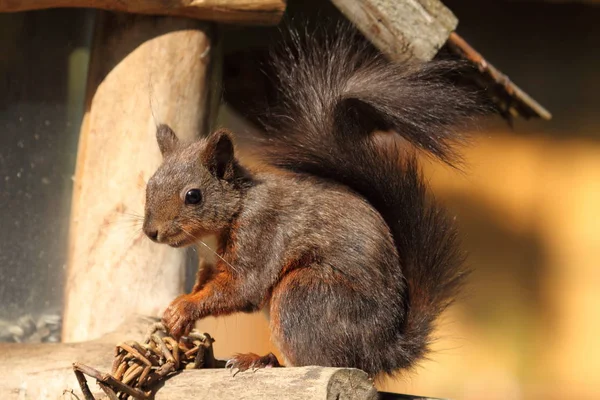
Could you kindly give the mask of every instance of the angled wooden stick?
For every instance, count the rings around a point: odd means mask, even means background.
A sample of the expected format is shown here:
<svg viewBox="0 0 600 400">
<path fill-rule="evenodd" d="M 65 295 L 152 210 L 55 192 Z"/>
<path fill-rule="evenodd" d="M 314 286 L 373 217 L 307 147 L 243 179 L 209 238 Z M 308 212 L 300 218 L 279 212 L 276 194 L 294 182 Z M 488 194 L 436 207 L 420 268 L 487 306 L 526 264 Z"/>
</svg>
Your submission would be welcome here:
<svg viewBox="0 0 600 400">
<path fill-rule="evenodd" d="M 228 23 L 234 23 L 254 25 L 269 25 L 278 23 L 286 7 L 285 0 L 139 0 L 30 0 L 24 1 L 0 0 L 0 12 L 12 12 L 53 8 L 75 7 L 92 8 L 133 13 L 177 16 Z"/>
</svg>

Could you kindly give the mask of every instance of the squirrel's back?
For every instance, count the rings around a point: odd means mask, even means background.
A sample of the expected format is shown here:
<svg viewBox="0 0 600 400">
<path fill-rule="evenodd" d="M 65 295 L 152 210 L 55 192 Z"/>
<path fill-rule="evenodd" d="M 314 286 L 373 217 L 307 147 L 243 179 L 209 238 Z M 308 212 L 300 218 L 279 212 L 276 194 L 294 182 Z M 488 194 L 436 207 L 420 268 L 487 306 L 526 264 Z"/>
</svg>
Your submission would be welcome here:
<svg viewBox="0 0 600 400">
<path fill-rule="evenodd" d="M 450 62 L 435 62 L 418 65 L 402 65 L 389 62 L 349 27 L 339 27 L 332 35 L 301 35 L 293 30 L 290 43 L 273 61 L 277 100 L 263 120 L 265 127 L 264 154 L 272 165 L 302 174 L 308 174 L 340 183 L 363 197 L 379 212 L 389 228 L 398 254 L 398 275 L 405 283 L 398 288 L 399 305 L 406 308 L 403 319 L 396 324 L 394 338 L 388 337 L 387 353 L 373 354 L 366 364 L 371 374 L 409 368 L 425 356 L 431 343 L 435 320 L 453 299 L 464 277 L 456 230 L 452 222 L 436 204 L 429 199 L 414 151 L 421 150 L 449 164 L 459 161 L 453 145 L 461 141 L 456 129 L 481 110 L 473 94 L 452 84 L 445 78 L 456 70 L 457 64 Z M 374 135 L 376 131 L 394 131 L 404 140 L 385 134 Z"/>
</svg>

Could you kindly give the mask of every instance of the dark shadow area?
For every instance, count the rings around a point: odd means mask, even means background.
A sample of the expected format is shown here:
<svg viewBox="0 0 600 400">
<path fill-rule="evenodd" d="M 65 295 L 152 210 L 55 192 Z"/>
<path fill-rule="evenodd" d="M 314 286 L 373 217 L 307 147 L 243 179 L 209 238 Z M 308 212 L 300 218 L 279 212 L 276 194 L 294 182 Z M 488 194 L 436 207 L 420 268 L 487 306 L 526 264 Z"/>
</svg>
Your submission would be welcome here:
<svg viewBox="0 0 600 400">
<path fill-rule="evenodd" d="M 600 139 L 600 133 L 597 127 L 597 113 L 600 108 L 600 80 L 597 75 L 600 68 L 600 52 L 597 47 L 600 42 L 600 6 L 573 2 L 513 1 L 504 0 L 443 0 L 459 19 L 457 32 L 485 57 L 525 91 L 547 108 L 553 115 L 552 121 L 515 121 L 515 133 L 522 133 L 535 131 L 562 138 L 582 137 Z"/>
</svg>

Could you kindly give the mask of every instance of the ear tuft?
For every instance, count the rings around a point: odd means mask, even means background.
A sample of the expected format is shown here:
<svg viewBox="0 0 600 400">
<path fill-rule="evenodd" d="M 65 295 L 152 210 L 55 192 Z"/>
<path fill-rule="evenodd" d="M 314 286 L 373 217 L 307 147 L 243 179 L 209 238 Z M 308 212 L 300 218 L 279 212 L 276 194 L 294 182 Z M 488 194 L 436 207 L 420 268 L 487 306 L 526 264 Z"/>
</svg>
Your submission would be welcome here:
<svg viewBox="0 0 600 400">
<path fill-rule="evenodd" d="M 167 124 L 162 124 L 157 127 L 156 136 L 159 148 L 163 157 L 168 154 L 172 152 L 178 145 L 179 141 L 177 137 L 173 131 Z"/>
<path fill-rule="evenodd" d="M 233 138 L 230 132 L 224 129 L 220 129 L 209 136 L 205 150 L 202 156 L 203 163 L 216 178 L 228 180 L 234 177 L 234 151 Z"/>
</svg>

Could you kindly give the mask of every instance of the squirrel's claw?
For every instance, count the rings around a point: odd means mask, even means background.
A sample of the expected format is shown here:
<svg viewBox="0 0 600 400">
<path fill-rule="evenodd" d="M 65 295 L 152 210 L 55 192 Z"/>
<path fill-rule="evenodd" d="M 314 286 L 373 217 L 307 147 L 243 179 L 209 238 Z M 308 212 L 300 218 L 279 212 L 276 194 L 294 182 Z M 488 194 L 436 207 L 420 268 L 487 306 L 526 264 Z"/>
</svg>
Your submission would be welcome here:
<svg viewBox="0 0 600 400">
<path fill-rule="evenodd" d="M 264 356 L 260 356 L 253 353 L 248 353 L 246 354 L 236 354 L 235 356 L 228 360 L 225 367 L 230 369 L 230 371 L 238 370 L 233 373 L 234 378 L 239 372 L 250 370 L 255 373 L 258 369 L 277 367 L 282 367 L 274 354 L 270 353 Z"/>
<path fill-rule="evenodd" d="M 225 366 L 226 369 L 229 369 L 230 373 L 234 374 L 231 376 L 234 377 L 241 371 L 241 370 L 235 366 L 235 360 L 233 359 L 229 359 L 231 360 L 228 360 Z M 236 371 L 234 373 L 234 370 L 238 370 Z"/>
</svg>

